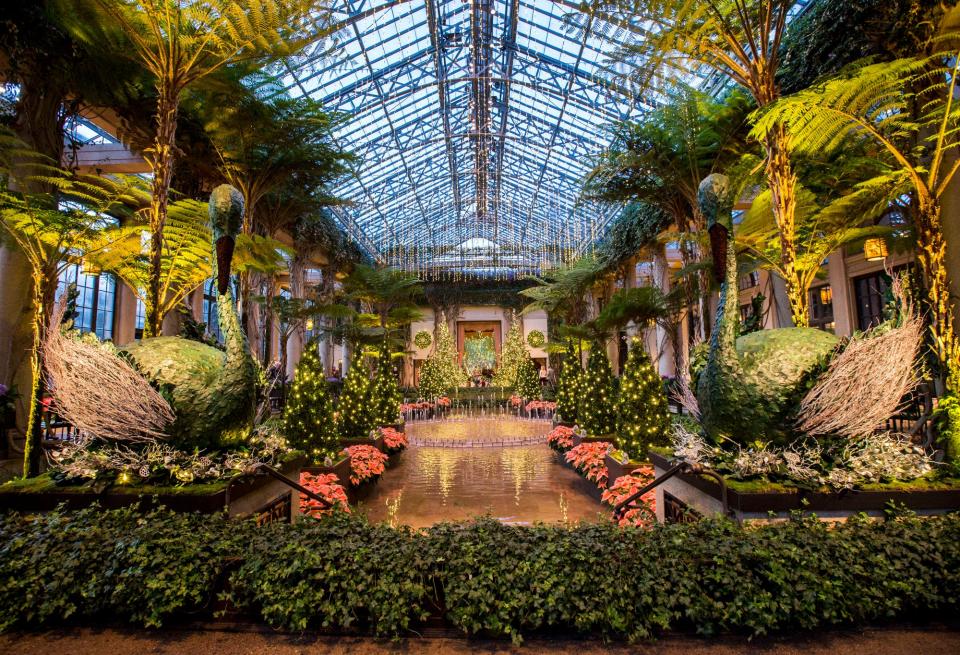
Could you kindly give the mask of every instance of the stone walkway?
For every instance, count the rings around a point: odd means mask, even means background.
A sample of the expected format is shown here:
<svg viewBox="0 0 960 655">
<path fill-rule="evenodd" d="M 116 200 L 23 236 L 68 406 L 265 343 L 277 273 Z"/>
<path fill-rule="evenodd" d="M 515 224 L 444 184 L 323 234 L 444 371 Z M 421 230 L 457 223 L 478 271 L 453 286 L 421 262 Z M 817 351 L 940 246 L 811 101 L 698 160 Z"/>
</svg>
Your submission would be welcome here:
<svg viewBox="0 0 960 655">
<path fill-rule="evenodd" d="M 582 640 L 531 640 L 520 647 L 513 647 L 508 642 L 439 638 L 412 639 L 393 642 L 361 638 L 297 637 L 265 631 L 245 632 L 213 630 L 75 630 L 38 633 L 0 635 L 0 653 L 16 653 L 20 655 L 145 655 L 193 655 L 197 654 L 272 655 L 383 655 L 396 653 L 406 655 L 458 655 L 472 653 L 491 655 L 737 655 L 745 654 L 788 655 L 955 655 L 960 652 L 960 631 L 941 628 L 892 628 L 861 631 L 828 632 L 792 638 L 764 639 L 720 638 L 704 639 L 672 637 L 636 645 Z"/>
</svg>

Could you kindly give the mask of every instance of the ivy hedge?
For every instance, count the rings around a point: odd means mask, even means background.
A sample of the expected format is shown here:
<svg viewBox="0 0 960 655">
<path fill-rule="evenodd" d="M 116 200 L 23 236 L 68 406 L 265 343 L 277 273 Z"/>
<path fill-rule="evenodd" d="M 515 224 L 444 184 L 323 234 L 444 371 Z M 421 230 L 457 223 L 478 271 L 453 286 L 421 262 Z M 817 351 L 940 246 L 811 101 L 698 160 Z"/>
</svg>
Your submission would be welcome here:
<svg viewBox="0 0 960 655">
<path fill-rule="evenodd" d="M 488 518 L 462 524 L 442 524 L 421 532 L 370 524 L 361 518 L 345 514 L 288 525 L 264 526 L 162 511 L 142 516 L 130 510 L 84 511 L 28 517 L 13 514 L 0 517 L 0 630 L 62 625 L 64 618 L 83 623 L 120 620 L 151 627 L 192 616 L 209 618 L 220 601 L 276 628 L 355 630 L 383 636 L 413 635 L 430 615 L 440 615 L 465 633 L 512 637 L 552 631 L 572 631 L 616 638 L 643 639 L 668 631 L 759 634 L 889 620 L 948 618 L 960 606 L 960 516 L 922 519 L 899 515 L 880 522 L 857 518 L 835 527 L 806 518 L 768 526 L 744 528 L 722 519 L 636 530 L 605 525 L 510 527 Z"/>
</svg>

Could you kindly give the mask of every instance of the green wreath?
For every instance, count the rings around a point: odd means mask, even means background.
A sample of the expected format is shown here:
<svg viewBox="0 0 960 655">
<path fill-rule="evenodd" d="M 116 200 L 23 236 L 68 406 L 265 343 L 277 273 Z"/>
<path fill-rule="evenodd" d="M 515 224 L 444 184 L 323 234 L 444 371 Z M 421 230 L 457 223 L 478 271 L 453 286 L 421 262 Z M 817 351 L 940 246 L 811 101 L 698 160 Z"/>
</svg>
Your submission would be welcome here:
<svg viewBox="0 0 960 655">
<path fill-rule="evenodd" d="M 545 342 L 545 336 L 541 331 L 537 330 L 533 330 L 528 333 L 527 338 L 527 342 L 530 347 L 535 348 L 540 348 L 544 346 Z"/>
<path fill-rule="evenodd" d="M 414 338 L 414 344 L 420 349 L 425 349 L 429 347 L 432 343 L 432 337 L 430 333 L 424 330 L 420 330 L 422 331 L 417 332 Z"/>
</svg>

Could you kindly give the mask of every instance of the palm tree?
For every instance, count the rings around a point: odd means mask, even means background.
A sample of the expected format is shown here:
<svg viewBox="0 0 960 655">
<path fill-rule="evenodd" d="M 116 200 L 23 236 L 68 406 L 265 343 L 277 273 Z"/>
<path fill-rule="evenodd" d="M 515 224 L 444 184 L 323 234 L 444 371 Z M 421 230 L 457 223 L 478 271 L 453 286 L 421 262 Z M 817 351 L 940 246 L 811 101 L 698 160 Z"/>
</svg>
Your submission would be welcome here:
<svg viewBox="0 0 960 655">
<path fill-rule="evenodd" d="M 46 387 L 42 344 L 45 340 L 59 278 L 66 267 L 109 247 L 112 243 L 99 237 L 109 223 L 109 213 L 122 210 L 131 197 L 131 189 L 123 183 L 69 173 L 59 168 L 47 158 L 27 150 L 14 139 L 5 136 L 0 159 L 0 227 L 30 264 L 32 280 L 32 310 L 31 391 L 24 458 L 24 477 L 39 475 L 41 459 L 41 409 Z M 56 193 L 34 190 L 42 187 L 55 189 Z"/>
<path fill-rule="evenodd" d="M 628 75 L 642 90 L 700 65 L 704 70 L 718 72 L 746 90 L 760 109 L 767 107 L 780 97 L 777 73 L 781 56 L 781 44 L 794 0 L 610 0 L 614 11 L 620 10 L 631 24 L 646 23 L 652 26 L 649 33 L 635 43 L 622 47 L 613 62 L 632 64 L 633 69 Z M 790 136 L 785 123 L 769 121 L 753 133 L 762 145 L 765 155 L 765 173 L 771 193 L 773 214 L 779 233 L 781 267 L 795 324 L 805 326 L 809 321 L 808 299 L 801 291 L 796 269 L 796 178 L 789 156 Z"/>
<path fill-rule="evenodd" d="M 87 0 L 67 10 L 76 19 L 71 26 L 75 35 L 93 46 L 106 47 L 120 56 L 131 58 L 143 65 L 153 76 L 156 95 L 156 128 L 152 144 L 143 153 L 153 173 L 149 221 L 152 234 L 150 260 L 151 272 L 147 287 L 145 334 L 152 337 L 160 332 L 161 285 L 164 231 L 176 150 L 177 116 L 182 95 L 191 85 L 230 64 L 243 60 L 266 60 L 295 54 L 309 43 L 325 36 L 326 12 L 320 11 L 311 0 Z"/>
<path fill-rule="evenodd" d="M 702 235 L 706 227 L 697 200 L 698 185 L 708 175 L 730 166 L 746 148 L 747 118 L 752 108 L 750 101 L 740 93 L 733 93 L 723 102 L 718 102 L 708 95 L 685 86 L 672 89 L 668 102 L 637 121 L 617 125 L 613 147 L 605 153 L 588 178 L 587 194 L 600 200 L 637 203 L 645 210 L 656 208 L 671 218 L 676 230 L 683 265 L 703 262 L 703 250 L 694 235 Z M 707 339 L 710 325 L 706 300 L 710 287 L 709 275 L 697 274 L 698 285 L 687 285 L 691 293 L 690 304 L 699 301 L 700 307 L 695 328 L 701 339 Z M 628 211 L 636 211 L 635 207 L 628 207 Z"/>
<path fill-rule="evenodd" d="M 908 193 L 917 239 L 917 258 L 925 283 L 935 352 L 951 390 L 960 392 L 960 348 L 953 324 L 953 305 L 948 286 L 945 262 L 946 246 L 942 228 L 941 199 L 954 180 L 960 164 L 960 111 L 956 101 L 957 75 L 960 70 L 960 36 L 956 29 L 960 8 L 950 9 L 940 35 L 931 42 L 928 54 L 875 64 L 867 63 L 852 71 L 777 102 L 758 120 L 754 132 L 762 134 L 774 125 L 788 125 L 793 135 L 792 148 L 796 153 L 834 152 L 854 136 L 880 144 L 885 170 L 858 185 L 841 203 L 848 209 L 859 210 L 864 218 L 884 212 L 893 201 Z"/>
</svg>

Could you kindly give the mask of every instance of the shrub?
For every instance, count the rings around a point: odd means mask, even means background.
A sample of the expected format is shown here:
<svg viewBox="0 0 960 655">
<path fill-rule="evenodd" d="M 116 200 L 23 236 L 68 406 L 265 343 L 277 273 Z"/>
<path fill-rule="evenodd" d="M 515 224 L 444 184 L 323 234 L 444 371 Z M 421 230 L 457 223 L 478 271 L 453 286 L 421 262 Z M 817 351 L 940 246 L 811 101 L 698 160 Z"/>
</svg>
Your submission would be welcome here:
<svg viewBox="0 0 960 655">
<path fill-rule="evenodd" d="M 155 626 L 187 613 L 207 611 L 229 561 L 231 569 L 226 599 L 274 627 L 297 631 L 314 627 L 366 631 L 385 636 L 402 636 L 416 630 L 434 607 L 462 632 L 509 636 L 516 641 L 534 631 L 561 630 L 641 640 L 670 630 L 713 634 L 731 632 L 755 635 L 915 617 L 930 621 L 954 616 L 960 605 L 960 515 L 925 518 L 890 515 L 884 522 L 857 518 L 834 526 L 807 518 L 749 528 L 721 519 L 648 528 L 618 527 L 609 522 L 574 526 L 509 526 L 488 518 L 460 524 L 441 524 L 421 532 L 370 524 L 362 517 L 336 512 L 319 520 L 262 526 L 214 517 L 157 511 L 143 516 L 131 510 L 91 511 L 56 512 L 36 517 L 0 516 L 0 630 L 33 626 L 60 627 L 66 618 L 89 622 L 105 618 Z"/>
</svg>

